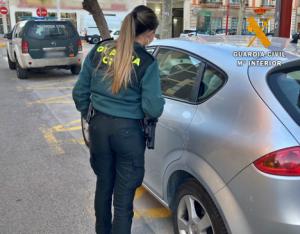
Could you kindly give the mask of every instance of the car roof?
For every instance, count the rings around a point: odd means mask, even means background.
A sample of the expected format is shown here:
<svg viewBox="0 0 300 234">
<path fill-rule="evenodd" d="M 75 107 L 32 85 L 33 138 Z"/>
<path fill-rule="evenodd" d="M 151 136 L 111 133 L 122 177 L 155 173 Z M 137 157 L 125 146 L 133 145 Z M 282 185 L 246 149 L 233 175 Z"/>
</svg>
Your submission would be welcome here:
<svg viewBox="0 0 300 234">
<path fill-rule="evenodd" d="M 233 52 L 238 51 L 284 51 L 286 55 L 286 59 L 282 60 L 291 60 L 300 58 L 300 46 L 295 45 L 297 44 L 290 43 L 290 39 L 274 37 L 268 38 L 271 42 L 271 46 L 268 48 L 264 48 L 259 39 L 255 40 L 251 47 L 248 47 L 248 45 L 253 36 L 241 35 L 243 36 L 229 35 L 225 36 L 213 35 L 202 35 L 198 36 L 194 36 L 187 38 L 179 38 L 159 40 L 155 40 L 151 45 L 162 46 L 168 46 L 183 49 L 196 54 L 209 60 L 217 64 L 222 64 L 224 59 L 228 60 L 230 55 L 234 61 Z M 248 59 L 254 59 L 252 57 Z"/>
</svg>

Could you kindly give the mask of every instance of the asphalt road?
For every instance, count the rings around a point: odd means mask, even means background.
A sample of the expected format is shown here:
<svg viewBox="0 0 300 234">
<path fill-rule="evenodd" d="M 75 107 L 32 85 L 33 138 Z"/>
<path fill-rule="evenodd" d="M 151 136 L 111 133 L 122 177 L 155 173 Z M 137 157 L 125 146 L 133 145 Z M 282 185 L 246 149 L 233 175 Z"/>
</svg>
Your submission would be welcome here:
<svg viewBox="0 0 300 234">
<path fill-rule="evenodd" d="M 31 72 L 28 80 L 17 80 L 16 72 L 8 69 L 5 47 L 0 52 L 0 200 L 0 234 L 38 234 L 43 233 L 56 234 L 94 234 L 94 220 L 93 199 L 95 187 L 95 177 L 90 168 L 88 151 L 83 142 L 80 124 L 80 115 L 75 109 L 71 96 L 71 90 L 77 78 L 66 70 L 58 70 Z M 134 204 L 135 212 L 132 234 L 173 234 L 170 211 L 161 206 L 152 196 L 141 187 L 137 191 Z M 85 45 L 85 53 L 90 47 Z"/>
</svg>

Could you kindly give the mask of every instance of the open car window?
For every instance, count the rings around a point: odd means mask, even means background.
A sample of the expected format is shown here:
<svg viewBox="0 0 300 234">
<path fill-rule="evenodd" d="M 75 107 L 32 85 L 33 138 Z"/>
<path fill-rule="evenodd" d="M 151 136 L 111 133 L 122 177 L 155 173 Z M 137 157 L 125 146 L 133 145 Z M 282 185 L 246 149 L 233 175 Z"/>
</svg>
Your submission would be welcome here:
<svg viewBox="0 0 300 234">
<path fill-rule="evenodd" d="M 196 84 L 196 81 L 198 77 L 198 72 L 201 67 L 202 62 L 195 58 L 184 52 L 179 51 L 165 48 L 162 48 L 158 50 L 157 58 L 159 65 L 162 90 L 164 95 L 169 97 L 183 100 L 188 102 L 193 101 L 192 99 L 193 89 Z"/>
</svg>

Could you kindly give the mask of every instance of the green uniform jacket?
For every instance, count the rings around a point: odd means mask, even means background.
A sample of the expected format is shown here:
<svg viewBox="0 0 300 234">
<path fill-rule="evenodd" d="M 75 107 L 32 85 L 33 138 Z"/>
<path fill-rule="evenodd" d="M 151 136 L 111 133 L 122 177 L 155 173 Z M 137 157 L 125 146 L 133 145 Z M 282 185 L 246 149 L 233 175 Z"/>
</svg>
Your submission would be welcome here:
<svg viewBox="0 0 300 234">
<path fill-rule="evenodd" d="M 109 78 L 103 79 L 107 67 L 110 61 L 112 61 L 111 57 L 106 57 L 102 54 L 109 44 L 114 43 L 113 41 L 103 41 L 92 49 L 85 59 L 81 72 L 73 90 L 73 97 L 77 110 L 80 111 L 83 117 L 87 115 L 89 104 L 91 101 L 94 108 L 99 111 L 113 116 L 134 119 L 143 119 L 145 116 L 153 118 L 158 118 L 162 113 L 165 102 L 162 96 L 161 91 L 159 71 L 158 65 L 156 59 L 150 54 L 140 44 L 136 43 L 134 45 L 134 50 L 135 52 L 132 61 L 134 65 L 134 72 L 132 72 L 132 81 L 125 90 L 123 87 L 118 94 L 112 94 L 111 89 L 111 79 Z M 101 65 L 96 72 L 96 68 L 101 60 Z"/>
</svg>

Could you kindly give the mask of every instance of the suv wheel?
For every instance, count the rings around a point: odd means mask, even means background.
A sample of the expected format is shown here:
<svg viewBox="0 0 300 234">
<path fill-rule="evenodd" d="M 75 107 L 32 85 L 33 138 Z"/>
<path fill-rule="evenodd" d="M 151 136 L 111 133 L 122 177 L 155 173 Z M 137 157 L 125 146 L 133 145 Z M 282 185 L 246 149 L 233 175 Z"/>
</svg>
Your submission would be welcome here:
<svg viewBox="0 0 300 234">
<path fill-rule="evenodd" d="M 90 41 L 91 41 L 92 44 L 96 44 L 100 42 L 100 38 L 97 36 L 93 36 Z"/>
<path fill-rule="evenodd" d="M 27 69 L 23 69 L 20 65 L 16 59 L 16 67 L 17 77 L 20 79 L 24 79 L 28 78 L 28 71 Z"/>
<path fill-rule="evenodd" d="M 16 63 L 12 61 L 11 61 L 8 51 L 7 53 L 8 63 L 9 67 L 11 70 L 15 70 L 16 68 Z"/>
<path fill-rule="evenodd" d="M 83 117 L 81 117 L 81 121 L 82 133 L 84 141 L 87 147 L 89 148 L 89 134 L 88 129 L 89 125 Z"/>
<path fill-rule="evenodd" d="M 202 233 L 213 234 L 227 234 L 226 228 L 222 219 L 217 209 L 212 200 L 208 194 L 196 180 L 192 179 L 188 179 L 185 183 L 181 185 L 177 191 L 174 203 L 174 212 L 173 216 L 174 230 L 176 234 L 191 234 L 189 233 L 198 234 Z"/>
<path fill-rule="evenodd" d="M 81 65 L 73 65 L 72 64 L 71 69 L 72 74 L 77 75 L 80 73 L 81 69 Z"/>
</svg>

